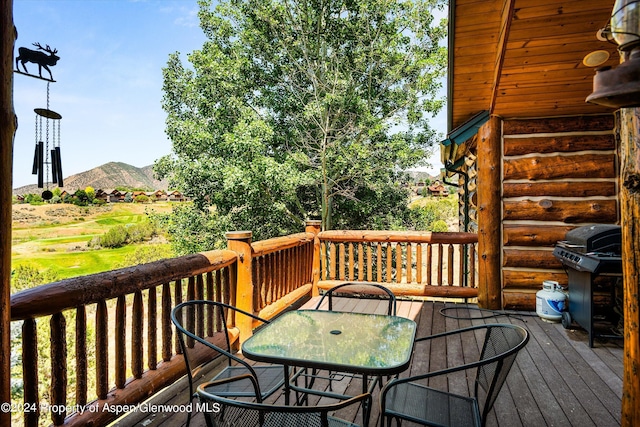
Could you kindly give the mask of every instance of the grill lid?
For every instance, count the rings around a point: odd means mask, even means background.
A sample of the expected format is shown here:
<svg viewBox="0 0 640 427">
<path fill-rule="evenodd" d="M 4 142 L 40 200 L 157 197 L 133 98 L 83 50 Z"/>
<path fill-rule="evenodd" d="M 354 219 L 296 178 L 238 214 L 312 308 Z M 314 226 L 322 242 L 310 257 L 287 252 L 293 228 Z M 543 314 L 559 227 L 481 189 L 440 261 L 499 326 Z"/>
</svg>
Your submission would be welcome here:
<svg viewBox="0 0 640 427">
<path fill-rule="evenodd" d="M 558 243 L 565 247 L 581 253 L 589 253 L 594 252 L 611 254 L 620 256 L 621 252 L 621 227 L 618 225 L 602 224 L 593 225 L 578 227 L 567 232 L 565 236 L 566 240 Z"/>
</svg>

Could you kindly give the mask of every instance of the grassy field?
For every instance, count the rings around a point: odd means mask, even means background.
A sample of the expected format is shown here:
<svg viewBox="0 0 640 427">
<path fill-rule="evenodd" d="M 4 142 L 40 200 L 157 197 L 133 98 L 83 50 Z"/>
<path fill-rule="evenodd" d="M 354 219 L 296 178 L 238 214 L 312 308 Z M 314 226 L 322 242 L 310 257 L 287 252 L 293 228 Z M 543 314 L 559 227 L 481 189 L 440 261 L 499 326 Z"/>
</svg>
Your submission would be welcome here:
<svg viewBox="0 0 640 427">
<path fill-rule="evenodd" d="M 114 226 L 132 224 L 145 220 L 148 212 L 170 212 L 172 204 L 168 203 L 140 204 L 128 203 L 117 203 L 98 207 L 81 207 L 63 204 L 34 206 L 26 204 L 13 204 L 12 253 L 12 267 L 25 264 L 30 265 L 41 271 L 50 269 L 60 279 L 106 271 L 113 269 L 129 254 L 135 251 L 136 245 L 129 245 L 116 249 L 92 249 L 87 245 L 92 238 L 101 236 Z"/>
</svg>

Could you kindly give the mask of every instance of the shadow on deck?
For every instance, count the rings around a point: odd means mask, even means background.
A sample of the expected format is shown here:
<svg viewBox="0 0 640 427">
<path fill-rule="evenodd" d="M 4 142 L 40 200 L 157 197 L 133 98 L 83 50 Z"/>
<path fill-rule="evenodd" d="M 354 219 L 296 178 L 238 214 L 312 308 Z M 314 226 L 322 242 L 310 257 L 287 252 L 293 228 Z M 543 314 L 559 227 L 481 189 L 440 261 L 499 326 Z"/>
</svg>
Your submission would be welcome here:
<svg viewBox="0 0 640 427">
<path fill-rule="evenodd" d="M 518 354 L 517 359 L 487 421 L 487 426 L 558 426 L 603 427 L 620 425 L 623 363 L 622 340 L 608 339 L 596 339 L 594 348 L 589 348 L 587 333 L 580 329 L 565 329 L 558 323 L 547 323 L 531 312 L 523 312 L 510 316 L 488 317 L 490 313 L 466 308 L 462 304 L 398 300 L 398 315 L 413 318 L 418 324 L 418 337 L 478 324 L 489 323 L 511 323 L 524 325 L 530 332 L 531 338 L 527 346 Z M 156 407 L 167 411 L 132 413 L 114 422 L 112 426 L 147 426 L 176 427 L 185 425 L 187 416 L 178 406 L 188 403 L 188 385 L 184 378 L 151 398 L 148 403 L 158 405 L 177 405 L 173 407 Z M 427 347 L 416 346 L 411 365 L 401 376 L 440 368 L 450 359 L 461 357 L 469 347 L 479 345 L 474 341 Z M 335 310 L 385 313 L 384 303 L 378 300 L 354 299 L 341 299 Z M 346 390 L 347 394 L 358 394 L 361 387 L 360 381 L 347 379 L 333 385 L 334 391 Z M 377 401 L 379 388 L 373 394 L 374 404 L 370 425 L 374 427 L 379 426 Z M 202 414 L 194 414 L 191 426 L 205 426 Z M 285 403 L 281 393 L 270 398 L 268 402 Z M 312 299 L 303 308 L 316 307 Z M 347 420 L 355 415 L 340 413 Z M 320 398 L 316 397 L 309 404 L 318 404 Z"/>
</svg>

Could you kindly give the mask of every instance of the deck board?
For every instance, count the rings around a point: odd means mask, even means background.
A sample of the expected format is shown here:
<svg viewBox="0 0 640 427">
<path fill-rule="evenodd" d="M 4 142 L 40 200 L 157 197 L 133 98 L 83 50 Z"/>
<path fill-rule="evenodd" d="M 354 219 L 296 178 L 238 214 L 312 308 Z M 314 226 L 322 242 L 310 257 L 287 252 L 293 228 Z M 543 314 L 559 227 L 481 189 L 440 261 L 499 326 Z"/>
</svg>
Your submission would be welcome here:
<svg viewBox="0 0 640 427">
<path fill-rule="evenodd" d="M 522 313 L 518 315 L 489 317 L 487 311 L 467 310 L 464 305 L 441 302 L 426 302 L 411 300 L 398 300 L 397 309 L 398 315 L 414 319 L 418 325 L 417 336 L 425 336 L 448 330 L 486 323 L 510 323 L 524 325 L 532 333 L 529 343 L 519 354 L 506 382 L 487 420 L 487 427 L 550 426 L 620 426 L 621 412 L 623 353 L 621 340 L 596 338 L 594 348 L 589 348 L 586 332 L 580 329 L 565 329 L 559 324 L 545 322 L 533 313 Z M 445 344 L 425 342 L 416 345 L 410 367 L 400 377 L 442 368 L 448 363 L 457 363 L 477 356 L 481 343 L 476 339 L 450 338 Z M 123 417 L 113 426 L 181 427 L 185 425 L 186 413 L 160 413 Z M 334 310 L 386 313 L 386 301 L 371 299 L 338 298 L 334 303 Z M 155 403 L 184 404 L 188 399 L 187 385 L 184 381 L 165 390 L 159 395 L 153 397 Z M 361 390 L 360 379 L 347 378 L 332 383 L 333 391 L 357 395 Z M 473 385 L 462 375 L 441 380 L 453 390 L 462 391 L 469 390 Z M 379 410 L 378 405 L 379 387 L 373 393 L 373 406 L 370 426 L 378 427 Z M 361 412 L 350 409 L 337 415 L 352 421 L 361 422 Z M 191 426 L 205 426 L 202 414 L 194 414 Z M 310 404 L 330 403 L 330 399 L 311 396 Z M 272 403 L 284 404 L 284 396 L 280 393 L 267 400 Z M 313 298 L 301 308 L 315 308 L 319 299 Z M 329 381 L 318 379 L 314 387 L 328 387 Z M 440 311 L 446 307 L 446 318 Z"/>
</svg>

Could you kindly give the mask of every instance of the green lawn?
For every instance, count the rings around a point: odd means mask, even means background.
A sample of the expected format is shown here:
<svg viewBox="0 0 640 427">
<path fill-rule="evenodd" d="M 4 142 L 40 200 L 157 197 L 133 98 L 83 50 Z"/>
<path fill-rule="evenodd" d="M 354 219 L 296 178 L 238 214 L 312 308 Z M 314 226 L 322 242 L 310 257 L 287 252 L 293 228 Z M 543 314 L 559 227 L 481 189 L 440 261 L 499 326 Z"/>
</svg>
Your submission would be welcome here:
<svg viewBox="0 0 640 427">
<path fill-rule="evenodd" d="M 87 245 L 93 238 L 101 236 L 114 226 L 138 223 L 147 219 L 147 211 L 166 212 L 171 210 L 171 203 L 155 203 L 151 205 L 145 205 L 130 203 L 118 203 L 98 208 L 88 208 L 69 205 L 44 205 L 40 206 L 14 205 L 13 210 L 14 221 L 12 232 L 12 268 L 21 265 L 30 265 L 41 271 L 48 270 L 57 274 L 58 279 L 68 278 L 112 270 L 121 264 L 126 256 L 132 254 L 138 245 L 129 245 L 115 249 L 93 249 Z"/>
<path fill-rule="evenodd" d="M 40 270 L 49 270 L 55 273 L 59 279 L 63 279 L 112 270 L 120 263 L 127 254 L 132 254 L 135 250 L 135 245 L 129 245 L 115 249 L 105 249 L 70 252 L 49 252 L 43 251 L 27 256 L 12 256 L 12 266 L 23 264 L 30 265 Z"/>
</svg>

